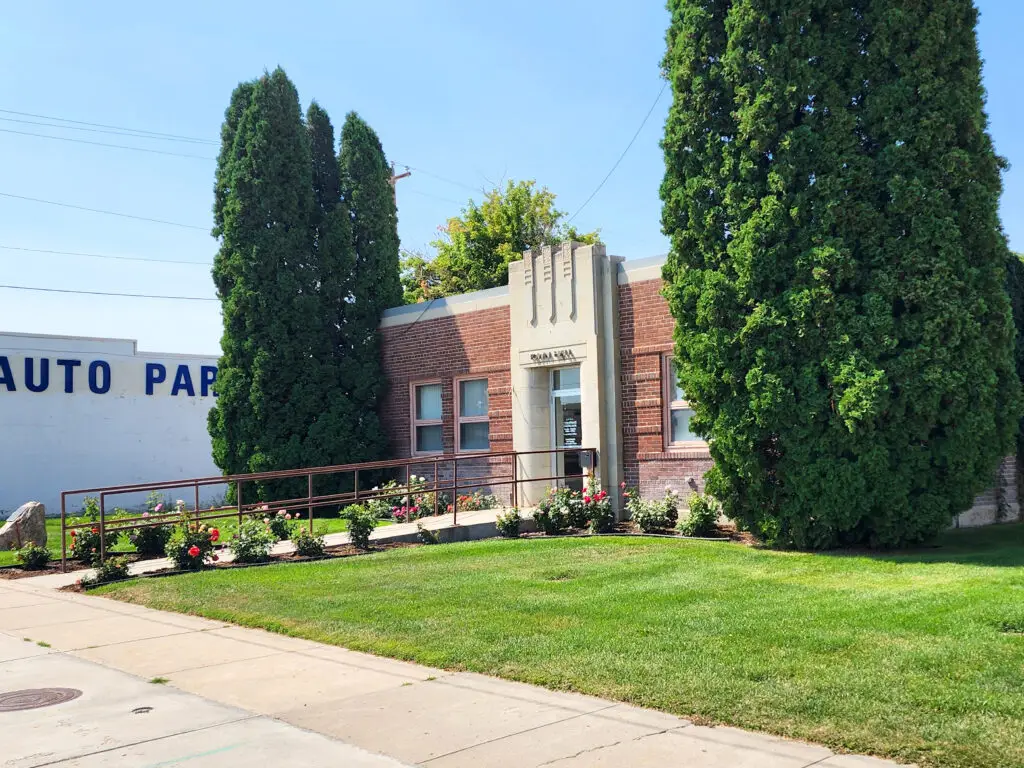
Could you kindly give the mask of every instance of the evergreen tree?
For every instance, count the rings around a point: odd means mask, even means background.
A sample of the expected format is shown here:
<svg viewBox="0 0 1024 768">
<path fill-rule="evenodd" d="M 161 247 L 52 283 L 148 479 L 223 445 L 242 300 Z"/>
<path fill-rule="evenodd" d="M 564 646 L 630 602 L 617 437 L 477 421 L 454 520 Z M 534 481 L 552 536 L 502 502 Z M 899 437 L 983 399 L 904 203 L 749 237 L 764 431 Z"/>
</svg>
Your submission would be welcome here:
<svg viewBox="0 0 1024 768">
<path fill-rule="evenodd" d="M 399 275 L 399 244 L 396 207 L 390 179 L 391 173 L 379 139 L 370 126 L 353 112 L 347 115 L 342 130 L 338 163 L 343 204 L 348 213 L 351 226 L 355 262 L 351 296 L 346 305 L 344 336 L 347 347 L 346 386 L 354 403 L 360 403 L 358 433 L 369 441 L 365 449 L 369 459 L 374 451 L 382 456 L 386 444 L 379 426 L 377 408 L 383 385 L 378 327 L 383 310 L 402 304 L 402 290 Z"/>
<path fill-rule="evenodd" d="M 323 412 L 310 429 L 306 458 L 308 466 L 351 463 L 382 458 L 384 449 L 383 434 L 374 410 L 376 405 L 375 390 L 368 391 L 361 385 L 353 387 L 352 370 L 360 371 L 362 361 L 353 359 L 353 342 L 347 337 L 353 329 L 348 313 L 356 301 L 355 253 L 350 212 L 341 195 L 341 180 L 335 148 L 334 129 L 325 110 L 313 101 L 307 112 L 306 126 L 310 139 L 314 204 L 310 221 L 313 264 L 320 301 L 319 310 L 323 329 L 316 355 L 321 362 Z"/>
<path fill-rule="evenodd" d="M 1013 330 L 1005 287 L 1007 251 L 997 216 L 1001 166 L 986 132 L 973 6 L 970 1 L 795 0 L 781 7 L 772 0 L 670 0 L 671 22 L 664 65 L 675 94 L 663 142 L 666 164 L 663 225 L 673 244 L 665 269 L 666 295 L 677 322 L 676 345 L 681 385 L 694 405 L 696 429 L 709 438 L 714 463 L 707 486 L 737 523 L 781 544 L 818 548 L 840 545 L 897 545 L 923 541 L 942 528 L 989 483 L 1000 458 L 1012 451 L 1019 386 L 1012 362 Z"/>
<path fill-rule="evenodd" d="M 215 192 L 215 234 L 221 239 L 212 274 L 222 303 L 224 330 L 217 386 L 218 399 L 208 418 L 215 461 L 226 473 L 273 470 L 304 466 L 306 435 L 324 405 L 320 364 L 313 354 L 323 330 L 316 323 L 319 301 L 311 257 L 309 220 L 314 203 L 309 141 L 302 119 L 296 90 L 281 68 L 236 89 L 226 114 Z"/>
</svg>

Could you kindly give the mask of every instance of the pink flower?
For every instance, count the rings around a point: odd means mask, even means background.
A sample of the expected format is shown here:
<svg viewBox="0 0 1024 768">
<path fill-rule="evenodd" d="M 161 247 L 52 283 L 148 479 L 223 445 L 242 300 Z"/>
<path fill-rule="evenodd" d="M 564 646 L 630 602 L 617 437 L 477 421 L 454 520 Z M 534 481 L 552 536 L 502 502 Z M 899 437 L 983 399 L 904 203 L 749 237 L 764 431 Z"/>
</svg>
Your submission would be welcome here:
<svg viewBox="0 0 1024 768">
<path fill-rule="evenodd" d="M 292 515 L 290 513 L 286 513 L 285 515 L 285 519 L 287 520 L 291 520 L 292 519 Z"/>
<path fill-rule="evenodd" d="M 418 513 L 419 509 L 419 507 L 417 506 L 413 506 L 410 511 L 415 514 Z"/>
<path fill-rule="evenodd" d="M 591 497 L 587 495 L 583 496 L 583 498 L 584 504 L 589 504 L 591 501 Z"/>
<path fill-rule="evenodd" d="M 200 553 L 200 549 L 195 545 L 194 545 L 189 548 L 188 553 L 189 557 L 197 557 Z"/>
<path fill-rule="evenodd" d="M 623 480 L 620 484 L 620 488 L 623 489 L 627 488 L 626 487 L 626 483 Z"/>
<path fill-rule="evenodd" d="M 157 504 L 154 508 L 154 512 L 158 512 L 157 513 L 161 512 L 164 506 L 162 502 Z"/>
<path fill-rule="evenodd" d="M 265 517 L 263 520 L 263 521 L 265 524 L 269 524 L 269 518 Z"/>
</svg>

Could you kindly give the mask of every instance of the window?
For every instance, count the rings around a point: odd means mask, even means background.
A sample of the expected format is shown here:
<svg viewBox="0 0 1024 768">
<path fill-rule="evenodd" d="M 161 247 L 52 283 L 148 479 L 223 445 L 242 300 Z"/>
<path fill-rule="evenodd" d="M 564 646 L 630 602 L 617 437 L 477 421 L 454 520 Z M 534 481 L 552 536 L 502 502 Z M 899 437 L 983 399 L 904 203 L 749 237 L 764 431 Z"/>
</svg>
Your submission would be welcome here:
<svg viewBox="0 0 1024 768">
<path fill-rule="evenodd" d="M 462 379 L 456 381 L 457 403 L 457 452 L 490 450 L 489 435 L 488 379 Z"/>
<path fill-rule="evenodd" d="M 666 413 L 665 417 L 667 442 L 668 447 L 694 443 L 704 443 L 703 439 L 691 431 L 690 422 L 694 414 L 685 398 L 685 394 L 679 385 L 676 366 L 674 360 L 669 356 L 665 357 L 665 393 Z"/>
<path fill-rule="evenodd" d="M 412 399 L 413 423 L 413 453 L 439 453 L 443 452 L 442 435 L 442 402 L 440 381 L 413 385 Z"/>
</svg>

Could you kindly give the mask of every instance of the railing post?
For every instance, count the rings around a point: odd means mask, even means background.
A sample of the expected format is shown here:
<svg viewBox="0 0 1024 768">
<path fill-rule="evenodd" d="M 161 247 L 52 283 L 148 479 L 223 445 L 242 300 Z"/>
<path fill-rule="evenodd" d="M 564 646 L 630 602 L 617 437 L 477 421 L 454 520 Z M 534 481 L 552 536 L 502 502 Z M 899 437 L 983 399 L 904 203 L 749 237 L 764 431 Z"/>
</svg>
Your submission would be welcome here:
<svg viewBox="0 0 1024 768">
<path fill-rule="evenodd" d="M 198 521 L 200 517 L 199 489 L 199 485 L 198 481 L 194 481 L 194 508 L 196 520 Z"/>
<path fill-rule="evenodd" d="M 433 488 L 434 486 L 433 515 L 438 517 L 439 493 L 439 487 L 438 462 L 436 457 L 433 462 Z"/>
<path fill-rule="evenodd" d="M 238 519 L 238 527 L 240 532 L 242 524 L 243 516 L 243 509 L 242 492 L 243 482 L 240 480 L 236 480 L 236 496 Z"/>
<path fill-rule="evenodd" d="M 354 472 L 354 496 L 353 498 L 354 502 L 358 504 L 359 500 L 359 471 L 357 468 Z"/>
<path fill-rule="evenodd" d="M 458 456 L 456 455 L 453 459 L 453 499 L 452 503 L 453 509 L 453 526 L 457 525 L 458 503 Z"/>
<path fill-rule="evenodd" d="M 100 532 L 100 562 L 103 563 L 105 559 L 105 493 L 101 492 L 99 501 L 100 513 L 100 524 L 99 528 Z"/>
<path fill-rule="evenodd" d="M 518 509 L 518 454 L 514 453 L 512 457 L 512 492 L 511 501 L 514 508 Z"/>
<path fill-rule="evenodd" d="M 308 504 L 309 532 L 311 536 L 313 533 L 313 505 L 312 501 L 313 495 L 313 475 L 311 471 L 307 476 L 308 484 L 307 492 Z"/>
<path fill-rule="evenodd" d="M 66 492 L 61 492 L 61 539 L 62 543 L 61 562 L 61 569 L 62 573 L 66 573 Z"/>
</svg>

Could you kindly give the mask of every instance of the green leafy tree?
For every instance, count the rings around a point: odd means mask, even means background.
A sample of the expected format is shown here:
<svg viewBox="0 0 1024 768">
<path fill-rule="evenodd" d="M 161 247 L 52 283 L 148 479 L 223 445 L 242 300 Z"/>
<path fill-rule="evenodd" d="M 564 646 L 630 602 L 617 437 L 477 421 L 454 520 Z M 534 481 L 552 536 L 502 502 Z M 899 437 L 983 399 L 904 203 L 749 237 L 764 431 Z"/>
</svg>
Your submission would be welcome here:
<svg viewBox="0 0 1024 768">
<path fill-rule="evenodd" d="M 508 284 L 508 263 L 521 259 L 524 251 L 571 240 L 590 244 L 599 241 L 599 231 L 581 234 L 564 222 L 565 213 L 555 208 L 555 195 L 546 188 L 537 189 L 534 181 L 516 182 L 509 180 L 504 190 L 497 188 L 487 193 L 480 206 L 471 200 L 460 216 L 451 218 L 441 230 L 441 237 L 431 244 L 436 250 L 435 258 L 429 260 L 419 253 L 408 254 L 402 264 L 406 303 L 494 287 Z"/>
<path fill-rule="evenodd" d="M 899 545 L 923 541 L 948 524 L 991 480 L 1000 458 L 1012 451 L 1019 385 L 1013 364 L 1013 329 L 1005 286 L 1007 250 L 997 216 L 1001 164 L 986 132 L 973 6 L 968 0 L 853 2 L 846 0 L 794 0 L 782 10 L 771 0 L 670 0 L 671 22 L 664 66 L 675 94 L 664 136 L 663 226 L 673 245 L 664 272 L 667 299 L 677 322 L 676 347 L 682 386 L 695 406 L 694 426 L 708 438 L 715 463 L 706 484 L 737 523 L 781 544 L 814 548 L 842 545 Z"/>
<path fill-rule="evenodd" d="M 314 355 L 323 328 L 317 326 L 319 299 L 311 254 L 309 221 L 314 202 L 309 141 L 300 111 L 297 91 L 281 68 L 236 89 L 226 114 L 215 188 L 215 232 L 221 243 L 214 262 L 213 277 L 222 305 L 224 329 L 217 387 L 218 399 L 208 418 L 215 461 L 227 473 L 273 470 L 302 466 L 306 460 L 306 435 L 323 408 L 321 361 Z"/>
</svg>

